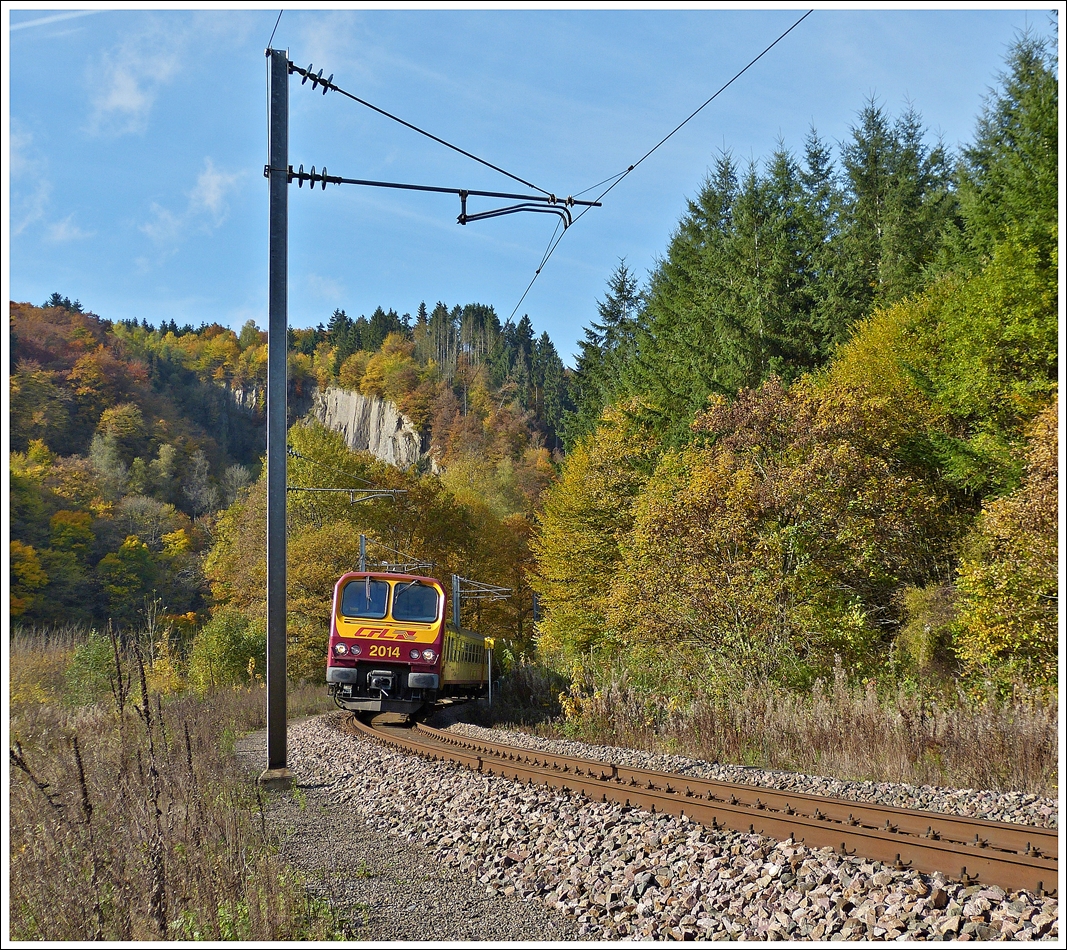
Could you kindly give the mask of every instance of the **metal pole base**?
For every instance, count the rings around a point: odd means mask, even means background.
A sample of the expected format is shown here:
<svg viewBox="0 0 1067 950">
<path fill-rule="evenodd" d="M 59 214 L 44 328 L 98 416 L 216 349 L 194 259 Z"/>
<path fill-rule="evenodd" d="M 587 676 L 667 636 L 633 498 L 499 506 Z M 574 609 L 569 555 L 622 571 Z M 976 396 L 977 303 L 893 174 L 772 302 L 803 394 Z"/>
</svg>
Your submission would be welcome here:
<svg viewBox="0 0 1067 950">
<path fill-rule="evenodd" d="M 267 769 L 260 774 L 257 780 L 257 784 L 270 791 L 286 791 L 296 784 L 296 778 L 287 767 L 273 769 Z"/>
</svg>

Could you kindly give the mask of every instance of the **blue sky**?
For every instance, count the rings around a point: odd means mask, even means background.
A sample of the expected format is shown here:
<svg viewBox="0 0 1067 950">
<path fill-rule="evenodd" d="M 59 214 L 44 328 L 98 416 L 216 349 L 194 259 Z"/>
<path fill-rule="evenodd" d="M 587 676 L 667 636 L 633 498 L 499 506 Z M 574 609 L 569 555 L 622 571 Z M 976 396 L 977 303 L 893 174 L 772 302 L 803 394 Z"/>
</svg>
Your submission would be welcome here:
<svg viewBox="0 0 1067 950">
<path fill-rule="evenodd" d="M 106 318 L 267 324 L 266 72 L 264 51 L 279 9 L 74 12 L 12 7 L 6 31 L 10 194 L 5 282 L 10 299 L 39 303 L 56 290 Z M 805 7 L 753 8 L 469 10 L 288 10 L 273 41 L 297 62 L 333 73 L 338 85 L 559 195 L 576 193 L 633 162 L 802 14 Z M 819 9 L 570 230 L 521 306 L 569 361 L 619 258 L 643 277 L 655 264 L 690 197 L 724 147 L 741 161 L 766 159 L 779 141 L 799 152 L 810 126 L 831 144 L 845 140 L 858 111 L 872 95 L 894 116 L 910 102 L 953 150 L 970 141 L 984 95 L 995 82 L 1013 37 L 1027 25 L 1041 36 L 1052 33 L 1047 10 L 1019 5 L 993 9 Z M 291 189 L 289 322 L 296 327 L 325 322 L 338 306 L 354 317 L 381 305 L 412 313 L 420 303 L 491 303 L 504 320 L 518 303 L 551 236 L 556 219 L 547 215 L 514 215 L 459 227 L 457 198 L 349 187 L 310 192 Z M 290 161 L 346 176 L 511 192 L 516 184 L 331 92 L 326 96 L 291 81 Z"/>
</svg>

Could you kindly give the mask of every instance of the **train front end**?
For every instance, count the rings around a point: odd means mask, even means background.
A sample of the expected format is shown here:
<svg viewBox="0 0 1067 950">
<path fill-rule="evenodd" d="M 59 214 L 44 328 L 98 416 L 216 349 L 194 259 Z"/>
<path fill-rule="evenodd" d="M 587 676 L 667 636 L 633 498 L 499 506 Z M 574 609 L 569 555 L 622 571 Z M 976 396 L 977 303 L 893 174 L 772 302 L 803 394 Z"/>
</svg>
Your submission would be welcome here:
<svg viewBox="0 0 1067 950">
<path fill-rule="evenodd" d="M 410 715 L 435 701 L 441 684 L 442 635 L 444 626 L 445 594 L 439 582 L 431 578 L 394 574 L 354 572 L 343 575 L 335 587 L 327 664 L 327 686 L 338 707 L 355 712 L 392 712 Z"/>
</svg>

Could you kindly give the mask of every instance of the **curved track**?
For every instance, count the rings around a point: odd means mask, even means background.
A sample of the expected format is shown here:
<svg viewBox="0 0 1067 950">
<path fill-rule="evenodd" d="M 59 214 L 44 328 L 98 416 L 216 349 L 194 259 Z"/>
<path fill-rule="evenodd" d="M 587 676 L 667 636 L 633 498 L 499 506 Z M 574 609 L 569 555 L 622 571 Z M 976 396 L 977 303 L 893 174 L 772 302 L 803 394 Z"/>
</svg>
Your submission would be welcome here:
<svg viewBox="0 0 1067 950">
<path fill-rule="evenodd" d="M 1054 892 L 1058 879 L 1058 830 L 883 806 L 615 765 L 610 762 L 556 755 L 456 735 L 419 724 L 413 728 L 377 721 L 370 725 L 352 717 L 353 730 L 412 753 L 465 766 L 479 772 L 586 794 L 590 798 L 688 817 L 712 828 L 757 833 L 781 840 L 791 839 L 814 848 L 830 847 L 899 868 L 913 868 L 928 873 L 939 871 L 952 878 L 999 886 L 1008 891 Z"/>
</svg>

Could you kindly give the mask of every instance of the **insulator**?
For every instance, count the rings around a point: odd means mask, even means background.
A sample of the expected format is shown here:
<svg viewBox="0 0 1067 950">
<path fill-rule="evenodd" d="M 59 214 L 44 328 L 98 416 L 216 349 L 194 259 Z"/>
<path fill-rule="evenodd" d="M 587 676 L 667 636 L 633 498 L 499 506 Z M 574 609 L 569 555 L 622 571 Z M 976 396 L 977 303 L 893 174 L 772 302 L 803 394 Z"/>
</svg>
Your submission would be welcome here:
<svg viewBox="0 0 1067 950">
<path fill-rule="evenodd" d="M 304 181 L 304 168 L 302 163 L 299 168 L 298 177 L 298 187 L 301 189 Z"/>
<path fill-rule="evenodd" d="M 335 74 L 330 74 L 329 78 L 324 82 L 323 87 L 322 94 L 325 95 L 328 89 L 332 85 L 333 75 Z"/>
<path fill-rule="evenodd" d="M 315 88 L 321 81 L 322 74 L 324 70 L 320 68 L 319 72 L 313 81 L 313 88 Z"/>
<path fill-rule="evenodd" d="M 301 83 L 302 85 L 306 83 L 311 74 L 311 71 L 313 67 L 313 64 L 309 64 L 309 66 L 304 73 Z"/>
<path fill-rule="evenodd" d="M 315 166 L 312 166 L 310 173 L 310 187 L 313 188 L 316 180 L 316 171 Z"/>
<path fill-rule="evenodd" d="M 321 189 L 324 191 L 327 183 L 326 181 L 327 169 L 325 165 L 322 170 L 321 177 Z"/>
</svg>

